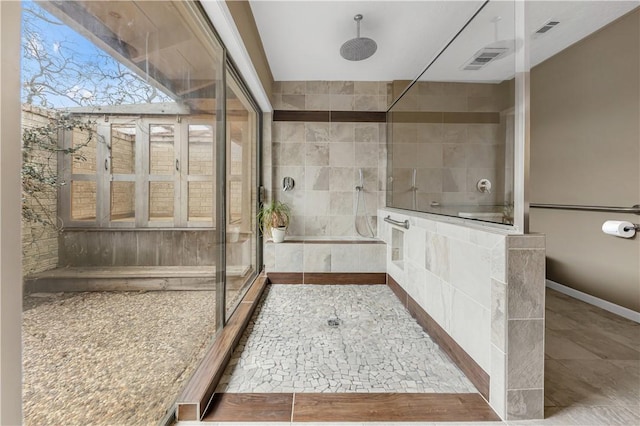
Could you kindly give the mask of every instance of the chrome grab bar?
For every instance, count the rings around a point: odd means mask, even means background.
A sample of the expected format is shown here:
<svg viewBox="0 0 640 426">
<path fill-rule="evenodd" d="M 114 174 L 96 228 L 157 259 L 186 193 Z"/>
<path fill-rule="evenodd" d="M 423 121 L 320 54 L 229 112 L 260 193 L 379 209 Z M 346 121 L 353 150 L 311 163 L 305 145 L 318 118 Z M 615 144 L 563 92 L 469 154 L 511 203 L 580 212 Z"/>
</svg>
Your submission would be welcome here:
<svg viewBox="0 0 640 426">
<path fill-rule="evenodd" d="M 557 204 L 543 204 L 531 203 L 530 207 L 534 208 L 555 209 L 583 211 L 611 212 L 612 213 L 630 213 L 640 215 L 640 204 L 637 204 L 631 207 L 620 207 L 598 206 L 565 205 Z"/>
<path fill-rule="evenodd" d="M 398 226 L 403 227 L 407 229 L 409 229 L 409 222 L 408 220 L 402 221 L 392 220 L 389 214 L 388 216 L 384 218 L 384 221 L 392 224 Z"/>
</svg>

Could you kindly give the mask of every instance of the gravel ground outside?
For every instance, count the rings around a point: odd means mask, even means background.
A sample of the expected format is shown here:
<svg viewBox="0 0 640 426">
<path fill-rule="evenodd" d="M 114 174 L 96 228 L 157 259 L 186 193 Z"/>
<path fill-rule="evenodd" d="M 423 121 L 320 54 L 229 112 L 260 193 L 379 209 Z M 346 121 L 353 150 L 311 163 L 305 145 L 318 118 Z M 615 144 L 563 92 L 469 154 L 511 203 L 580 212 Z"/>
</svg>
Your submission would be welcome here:
<svg viewBox="0 0 640 426">
<path fill-rule="evenodd" d="M 151 292 L 102 292 L 37 294 L 25 296 L 23 314 L 23 408 L 25 425 L 155 425 L 162 419 L 202 357 L 215 331 L 215 291 L 155 291 Z"/>
</svg>

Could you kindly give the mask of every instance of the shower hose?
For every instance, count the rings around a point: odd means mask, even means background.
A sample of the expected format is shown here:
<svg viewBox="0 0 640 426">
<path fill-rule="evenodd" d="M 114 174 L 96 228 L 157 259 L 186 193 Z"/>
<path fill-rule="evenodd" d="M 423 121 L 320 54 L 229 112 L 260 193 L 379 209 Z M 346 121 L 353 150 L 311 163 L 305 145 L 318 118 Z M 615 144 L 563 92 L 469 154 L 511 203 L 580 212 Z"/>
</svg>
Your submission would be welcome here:
<svg viewBox="0 0 640 426">
<path fill-rule="evenodd" d="M 364 189 L 360 186 L 356 187 L 357 194 L 356 201 L 356 205 L 354 219 L 354 223 L 356 231 L 360 236 L 365 237 L 369 237 L 374 238 L 375 234 L 368 218 L 367 215 L 366 198 L 364 193 Z M 361 233 L 358 227 L 358 222 L 357 220 L 359 211 L 360 203 L 360 197 L 362 193 L 362 201 L 364 212 L 363 217 L 367 225 L 367 228 L 371 235 L 365 235 Z"/>
</svg>

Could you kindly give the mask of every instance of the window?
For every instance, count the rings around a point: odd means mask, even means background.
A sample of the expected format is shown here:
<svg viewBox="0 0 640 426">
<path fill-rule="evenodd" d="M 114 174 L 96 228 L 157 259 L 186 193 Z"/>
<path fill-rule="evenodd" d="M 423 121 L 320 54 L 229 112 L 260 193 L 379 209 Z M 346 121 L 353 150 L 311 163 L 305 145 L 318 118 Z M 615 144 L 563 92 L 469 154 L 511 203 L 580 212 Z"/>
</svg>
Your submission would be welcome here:
<svg viewBox="0 0 640 426">
<path fill-rule="evenodd" d="M 214 203 L 215 155 L 215 126 L 203 119 L 179 116 L 170 118 L 162 117 L 129 118 L 117 117 L 101 118 L 95 126 L 96 137 L 86 144 L 87 135 L 77 132 L 68 132 L 64 139 L 66 147 L 80 147 L 77 156 L 64 156 L 62 173 L 70 184 L 63 188 L 61 211 L 66 226 L 126 227 L 213 227 L 215 220 Z"/>
</svg>

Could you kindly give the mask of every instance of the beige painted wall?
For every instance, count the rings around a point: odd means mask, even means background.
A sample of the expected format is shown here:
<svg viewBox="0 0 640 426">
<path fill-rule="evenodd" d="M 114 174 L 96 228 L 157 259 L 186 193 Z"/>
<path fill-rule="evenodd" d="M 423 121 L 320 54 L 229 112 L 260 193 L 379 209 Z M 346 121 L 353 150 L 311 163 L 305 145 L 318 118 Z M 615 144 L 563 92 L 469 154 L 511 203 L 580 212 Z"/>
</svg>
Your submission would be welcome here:
<svg viewBox="0 0 640 426">
<path fill-rule="evenodd" d="M 267 95 L 271 95 L 274 80 L 254 18 L 248 0 L 226 0 L 226 4 L 234 20 L 249 55 L 264 89 Z"/>
<path fill-rule="evenodd" d="M 537 66 L 531 71 L 531 202 L 588 205 L 630 206 L 640 203 L 640 8 Z M 554 281 L 640 312 L 640 236 L 630 239 L 612 237 L 601 233 L 601 225 L 606 219 L 640 222 L 640 216 L 629 214 L 579 212 L 531 209 L 530 226 L 532 232 L 547 234 L 547 277 Z"/>
<path fill-rule="evenodd" d="M 0 1 L 0 168 L 1 172 L 0 179 L 0 425 L 18 425 L 22 423 L 21 400 L 21 338 L 22 289 L 20 236 L 21 200 L 20 167 L 21 162 L 20 121 L 19 85 L 20 67 L 20 44 L 16 42 L 20 37 L 20 1 Z"/>
</svg>

